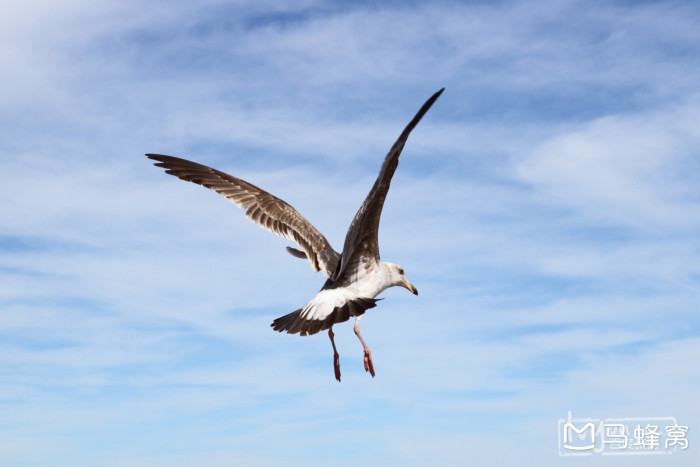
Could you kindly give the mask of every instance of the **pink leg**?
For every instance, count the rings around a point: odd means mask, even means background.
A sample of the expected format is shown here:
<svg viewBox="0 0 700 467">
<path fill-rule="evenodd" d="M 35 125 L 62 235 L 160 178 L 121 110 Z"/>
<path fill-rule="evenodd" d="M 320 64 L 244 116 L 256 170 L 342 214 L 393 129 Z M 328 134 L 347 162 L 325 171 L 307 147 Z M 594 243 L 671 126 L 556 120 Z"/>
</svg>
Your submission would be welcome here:
<svg viewBox="0 0 700 467">
<path fill-rule="evenodd" d="M 375 374 L 370 350 L 365 343 L 360 333 L 359 327 L 359 323 L 361 316 L 357 316 L 355 320 L 354 331 L 361 343 L 363 347 L 364 351 L 364 367 L 366 371 L 370 373 L 373 378 Z"/>
<path fill-rule="evenodd" d="M 339 355 L 336 348 L 334 341 L 334 334 L 331 327 L 328 332 L 332 345 L 334 353 L 334 371 L 336 380 L 339 382 L 341 381 L 341 377 L 339 359 Z"/>
</svg>

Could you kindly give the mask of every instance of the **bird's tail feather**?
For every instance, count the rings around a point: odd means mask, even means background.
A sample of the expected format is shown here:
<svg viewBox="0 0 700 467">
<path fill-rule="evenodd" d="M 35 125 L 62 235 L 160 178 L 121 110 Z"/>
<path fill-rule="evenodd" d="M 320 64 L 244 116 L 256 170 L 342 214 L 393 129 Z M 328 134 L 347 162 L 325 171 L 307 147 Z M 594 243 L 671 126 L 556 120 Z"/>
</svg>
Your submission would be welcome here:
<svg viewBox="0 0 700 467">
<path fill-rule="evenodd" d="M 352 316 L 360 316 L 368 309 L 375 307 L 377 301 L 382 299 L 364 298 L 360 297 L 349 301 L 343 305 L 334 309 L 325 319 L 305 319 L 302 315 L 303 307 L 297 310 L 274 320 L 271 326 L 273 330 L 281 332 L 286 331 L 291 334 L 300 333 L 300 336 L 311 335 L 319 332 L 328 329 L 335 324 L 347 321 Z"/>
</svg>

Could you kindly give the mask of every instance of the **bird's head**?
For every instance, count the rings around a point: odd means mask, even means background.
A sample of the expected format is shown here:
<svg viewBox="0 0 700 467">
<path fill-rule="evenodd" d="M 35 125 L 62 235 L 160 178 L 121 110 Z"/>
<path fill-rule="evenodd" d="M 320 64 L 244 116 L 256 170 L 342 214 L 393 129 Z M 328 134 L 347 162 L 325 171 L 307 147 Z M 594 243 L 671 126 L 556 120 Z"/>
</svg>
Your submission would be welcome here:
<svg viewBox="0 0 700 467">
<path fill-rule="evenodd" d="M 400 286 L 405 288 L 412 292 L 414 295 L 418 295 L 418 290 L 407 280 L 405 276 L 404 271 L 401 267 L 395 264 L 394 263 L 382 263 L 387 270 L 389 274 L 391 281 L 392 286 Z"/>
</svg>

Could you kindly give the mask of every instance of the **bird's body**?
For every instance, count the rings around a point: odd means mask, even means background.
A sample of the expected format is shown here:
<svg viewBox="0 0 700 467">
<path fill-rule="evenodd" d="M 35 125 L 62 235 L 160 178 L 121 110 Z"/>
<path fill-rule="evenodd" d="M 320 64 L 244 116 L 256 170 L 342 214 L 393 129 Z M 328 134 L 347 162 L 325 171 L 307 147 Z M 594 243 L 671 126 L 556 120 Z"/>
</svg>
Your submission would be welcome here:
<svg viewBox="0 0 700 467">
<path fill-rule="evenodd" d="M 303 307 L 287 315 L 274 320 L 272 326 L 274 330 L 294 333 L 298 332 L 302 335 L 313 334 L 330 328 L 334 324 L 346 321 L 350 318 L 362 315 L 366 310 L 375 306 L 377 301 L 375 297 L 388 288 L 397 285 L 405 287 L 417 295 L 417 290 L 398 272 L 400 268 L 392 263 L 380 262 L 369 262 L 353 274 L 334 281 L 329 279 L 321 290 Z"/>
<path fill-rule="evenodd" d="M 289 204 L 250 183 L 206 166 L 175 157 L 155 154 L 146 156 L 159 162 L 154 165 L 166 168 L 166 172 L 179 178 L 210 188 L 245 210 L 248 218 L 265 229 L 296 242 L 301 249 L 286 247 L 293 256 L 307 259 L 314 271 L 321 271 L 328 279 L 322 288 L 304 307 L 274 320 L 271 326 L 277 331 L 310 335 L 327 329 L 333 346 L 335 377 L 340 382 L 339 358 L 333 338 L 332 325 L 356 317 L 354 330 L 363 345 L 365 369 L 374 376 L 374 370 L 370 352 L 359 333 L 359 320 L 366 310 L 376 306 L 376 296 L 389 287 L 401 285 L 417 295 L 417 289 L 405 278 L 404 271 L 396 264 L 380 261 L 378 245 L 378 227 L 384 201 L 401 152 L 409 134 L 443 91 L 442 88 L 426 102 L 404 130 L 387 155 L 374 185 L 352 221 L 347 233 L 342 254 L 335 251 L 323 235 Z"/>
</svg>

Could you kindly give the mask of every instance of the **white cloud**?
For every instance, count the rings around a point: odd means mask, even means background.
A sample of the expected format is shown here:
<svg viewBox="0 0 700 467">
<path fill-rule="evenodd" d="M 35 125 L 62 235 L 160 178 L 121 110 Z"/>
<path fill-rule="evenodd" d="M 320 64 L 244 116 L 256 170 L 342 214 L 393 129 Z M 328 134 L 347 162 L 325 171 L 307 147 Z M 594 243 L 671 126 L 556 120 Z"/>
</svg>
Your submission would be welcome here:
<svg viewBox="0 0 700 467">
<path fill-rule="evenodd" d="M 696 227 L 699 207 L 693 196 L 695 182 L 687 173 L 697 168 L 697 151 L 700 135 L 696 123 L 700 114 L 698 107 L 689 105 L 681 107 L 625 116 L 604 117 L 568 133 L 556 136 L 543 143 L 519 162 L 519 174 L 546 197 L 562 204 L 614 224 L 627 224 L 657 232 Z"/>
</svg>

